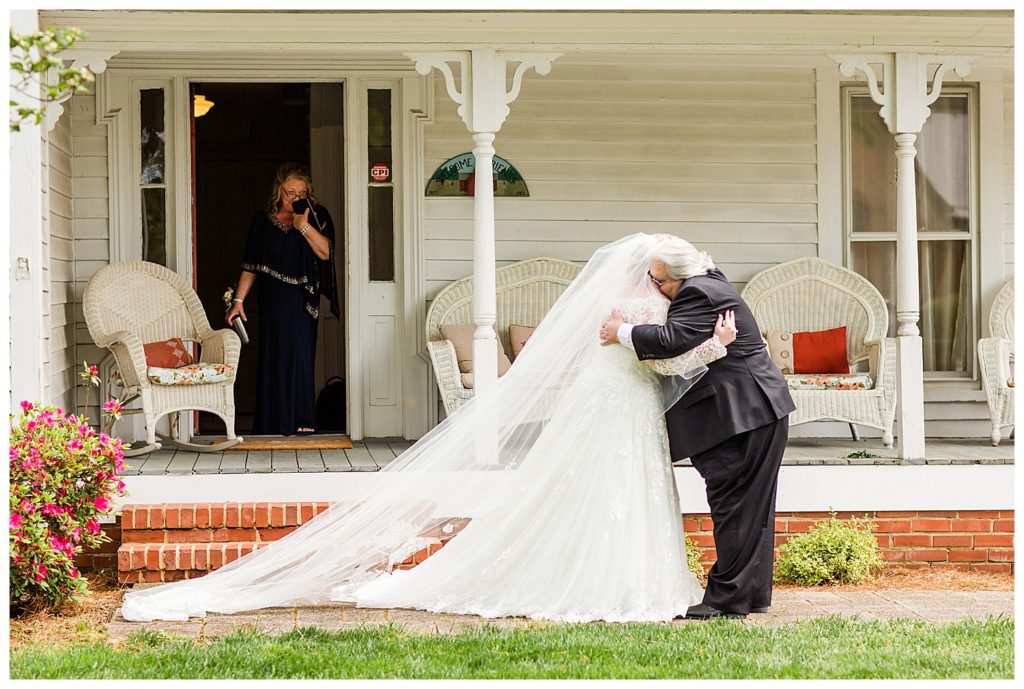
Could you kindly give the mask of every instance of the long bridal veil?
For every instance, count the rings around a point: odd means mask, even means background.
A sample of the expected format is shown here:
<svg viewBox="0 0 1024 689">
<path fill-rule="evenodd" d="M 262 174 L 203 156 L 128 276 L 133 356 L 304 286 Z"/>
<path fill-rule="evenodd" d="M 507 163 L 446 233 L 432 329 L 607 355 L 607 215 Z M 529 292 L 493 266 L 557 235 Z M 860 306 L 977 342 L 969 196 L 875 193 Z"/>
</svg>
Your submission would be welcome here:
<svg viewBox="0 0 1024 689">
<path fill-rule="evenodd" d="M 559 433 L 556 411 L 581 401 L 573 397 L 574 383 L 601 348 L 597 335 L 602 321 L 625 298 L 655 294 L 647 276 L 648 255 L 658 238 L 636 233 L 600 248 L 553 306 L 507 373 L 493 386 L 464 405 L 378 473 L 362 476 L 324 512 L 288 535 L 205 576 L 127 593 L 121 612 L 126 619 L 141 621 L 160 619 L 182 620 L 212 611 L 227 613 L 277 606 L 322 604 L 332 600 L 343 600 L 360 585 L 391 570 L 392 566 L 423 547 L 429 534 L 450 532 L 454 526 L 509 504 L 519 490 L 528 489 L 538 463 L 559 462 L 559 457 L 531 453 L 545 433 Z M 669 407 L 705 368 L 696 361 L 684 375 L 671 376 L 665 403 Z"/>
</svg>

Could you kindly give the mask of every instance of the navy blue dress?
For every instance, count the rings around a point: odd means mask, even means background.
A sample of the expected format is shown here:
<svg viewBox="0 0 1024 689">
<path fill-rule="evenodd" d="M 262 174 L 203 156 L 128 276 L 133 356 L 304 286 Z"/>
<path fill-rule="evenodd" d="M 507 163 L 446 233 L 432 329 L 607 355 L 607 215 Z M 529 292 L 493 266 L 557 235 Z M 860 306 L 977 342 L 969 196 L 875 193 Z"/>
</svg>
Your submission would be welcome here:
<svg viewBox="0 0 1024 689">
<path fill-rule="evenodd" d="M 279 222 L 273 215 L 261 210 L 253 218 L 247 238 L 241 268 L 257 275 L 259 330 L 258 336 L 257 397 L 253 435 L 293 435 L 299 427 L 316 428 L 314 371 L 318 320 L 321 294 L 329 299 L 332 313 L 340 315 L 334 272 L 334 226 L 327 209 L 320 205 L 315 205 L 309 222 L 329 240 L 331 250 L 329 260 L 320 260 L 300 232 Z"/>
</svg>

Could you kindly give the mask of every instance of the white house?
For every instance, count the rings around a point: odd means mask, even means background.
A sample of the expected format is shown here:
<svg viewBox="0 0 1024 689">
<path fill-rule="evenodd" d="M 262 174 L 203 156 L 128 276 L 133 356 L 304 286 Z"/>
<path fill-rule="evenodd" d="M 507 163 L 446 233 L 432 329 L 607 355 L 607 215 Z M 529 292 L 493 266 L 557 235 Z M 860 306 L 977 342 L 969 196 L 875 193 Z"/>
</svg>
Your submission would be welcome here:
<svg viewBox="0 0 1024 689">
<path fill-rule="evenodd" d="M 267 166 L 295 156 L 311 163 L 317 191 L 345 231 L 339 273 L 345 285 L 342 322 L 324 318 L 319 379 L 341 374 L 347 383 L 347 432 L 354 440 L 418 438 L 439 420 L 438 396 L 424 337 L 424 316 L 433 297 L 450 282 L 473 274 L 483 298 L 473 304 L 478 325 L 493 322 L 493 267 L 543 255 L 582 263 L 602 244 L 638 231 L 676 233 L 708 251 L 739 289 L 765 268 L 797 258 L 817 256 L 866 276 L 884 295 L 899 356 L 896 446 L 904 460 L 924 459 L 933 440 L 975 438 L 982 458 L 991 427 L 976 354 L 996 292 L 1013 276 L 1013 15 L 1012 11 L 686 12 L 201 12 L 49 10 L 15 16 L 21 26 L 76 26 L 91 36 L 66 57 L 97 72 L 95 90 L 55 106 L 45 124 L 12 136 L 11 163 L 27 173 L 12 186 L 10 218 L 39 218 L 12 235 L 12 261 L 27 261 L 27 279 L 12 277 L 12 360 L 39 360 L 43 366 L 12 368 L 12 400 L 39 399 L 71 407 L 76 403 L 76 367 L 106 357 L 89 339 L 80 303 L 89 276 L 107 263 L 144 258 L 162 263 L 194 283 L 209 313 L 217 314 L 219 294 L 236 278 L 244 220 L 267 193 Z M 856 467 L 874 478 L 839 467 L 821 485 L 890 485 L 884 504 L 847 499 L 850 509 L 1012 510 L 1012 465 L 907 467 L 895 485 L 884 467 Z M 495 154 L 521 174 L 529 195 L 492 198 L 491 184 L 477 185 L 473 198 L 425 194 L 430 177 L 446 160 L 472 152 L 483 171 Z M 779 510 L 826 510 L 825 499 L 782 491 Z M 823 422 L 795 427 L 792 436 L 848 437 L 846 424 Z M 919 491 L 922 479 L 934 488 L 900 508 L 898 496 Z M 215 102 L 208 114 L 194 117 L 197 96 Z M 249 391 L 241 380 L 236 388 L 241 415 Z M 702 499 L 697 482 L 683 493 Z"/>
</svg>

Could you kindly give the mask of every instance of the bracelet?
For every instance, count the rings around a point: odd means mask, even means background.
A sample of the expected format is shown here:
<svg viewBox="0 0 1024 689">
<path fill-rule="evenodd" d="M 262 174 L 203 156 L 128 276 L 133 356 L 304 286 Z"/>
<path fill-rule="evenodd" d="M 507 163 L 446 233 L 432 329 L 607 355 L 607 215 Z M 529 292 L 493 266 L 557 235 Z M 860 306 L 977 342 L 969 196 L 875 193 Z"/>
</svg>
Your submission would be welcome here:
<svg viewBox="0 0 1024 689">
<path fill-rule="evenodd" d="M 305 236 L 306 233 L 313 227 L 308 222 L 300 232 L 300 236 Z"/>
<path fill-rule="evenodd" d="M 243 303 L 244 300 L 241 298 L 236 297 L 231 300 L 234 302 L 239 303 Z"/>
</svg>

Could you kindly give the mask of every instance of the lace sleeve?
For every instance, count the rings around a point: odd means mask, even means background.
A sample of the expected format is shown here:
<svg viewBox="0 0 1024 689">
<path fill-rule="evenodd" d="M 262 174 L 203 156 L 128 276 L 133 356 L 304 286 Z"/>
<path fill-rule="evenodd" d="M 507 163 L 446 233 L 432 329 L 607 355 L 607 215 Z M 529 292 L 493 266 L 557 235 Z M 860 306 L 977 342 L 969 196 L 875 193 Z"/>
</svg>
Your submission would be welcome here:
<svg viewBox="0 0 1024 689">
<path fill-rule="evenodd" d="M 696 347 L 675 357 L 667 359 L 649 359 L 644 361 L 653 371 L 663 376 L 682 375 L 700 366 L 710 363 L 726 356 L 727 351 L 725 345 L 722 345 L 717 336 L 713 336 Z"/>
</svg>

